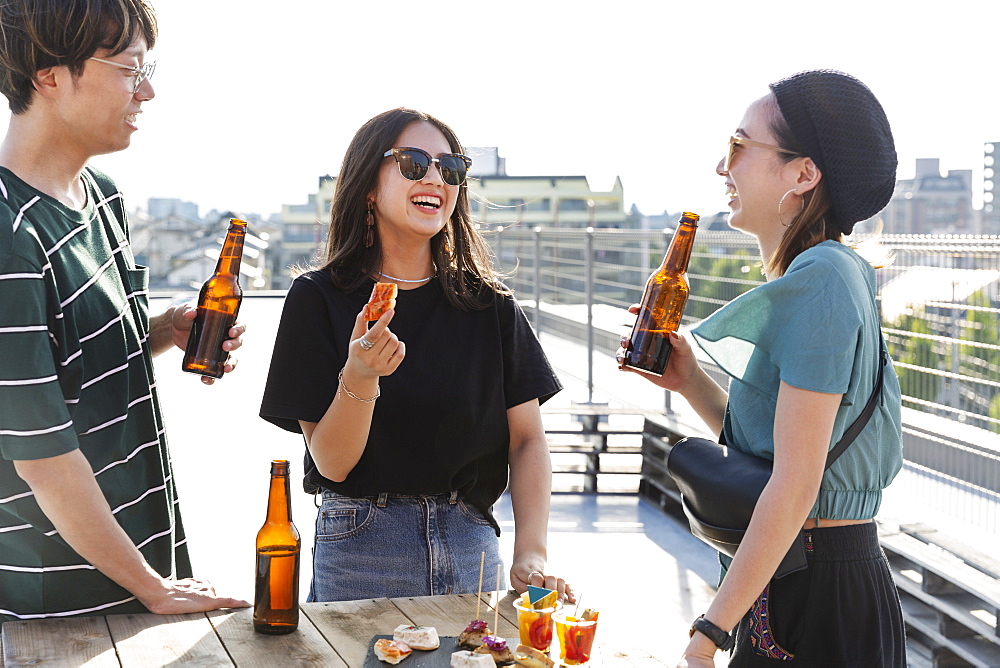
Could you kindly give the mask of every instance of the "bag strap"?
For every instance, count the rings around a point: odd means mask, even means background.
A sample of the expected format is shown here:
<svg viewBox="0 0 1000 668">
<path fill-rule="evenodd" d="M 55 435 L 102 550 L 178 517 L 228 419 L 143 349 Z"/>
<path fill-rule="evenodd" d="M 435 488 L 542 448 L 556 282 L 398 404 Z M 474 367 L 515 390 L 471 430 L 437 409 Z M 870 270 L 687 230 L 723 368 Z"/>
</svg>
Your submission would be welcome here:
<svg viewBox="0 0 1000 668">
<path fill-rule="evenodd" d="M 873 414 L 879 399 L 882 393 L 884 373 L 884 368 L 888 360 L 888 356 L 884 341 L 880 334 L 879 338 L 880 346 L 878 370 L 878 374 L 875 386 L 862 412 L 846 431 L 843 436 L 828 454 L 825 470 L 829 469 L 861 432 Z"/>
<path fill-rule="evenodd" d="M 884 367 L 888 360 L 888 356 L 883 339 L 880 334 L 879 339 L 880 346 L 878 372 L 877 378 L 871 394 L 862 412 L 848 428 L 842 437 L 833 448 L 829 451 L 824 471 L 830 468 L 862 431 L 873 414 L 876 406 L 882 394 L 884 373 Z M 727 445 L 724 430 L 719 436 L 719 444 Z"/>
</svg>

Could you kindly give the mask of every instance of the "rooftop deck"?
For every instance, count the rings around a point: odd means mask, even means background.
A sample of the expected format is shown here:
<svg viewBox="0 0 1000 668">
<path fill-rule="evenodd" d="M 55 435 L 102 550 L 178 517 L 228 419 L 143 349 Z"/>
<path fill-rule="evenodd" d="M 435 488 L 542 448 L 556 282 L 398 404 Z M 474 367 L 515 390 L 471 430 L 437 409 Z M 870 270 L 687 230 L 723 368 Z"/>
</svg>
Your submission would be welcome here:
<svg viewBox="0 0 1000 668">
<path fill-rule="evenodd" d="M 245 299 L 241 318 L 250 328 L 239 356 L 239 372 L 208 388 L 197 377 L 179 372 L 180 350 L 157 357 L 156 366 L 186 527 L 196 574 L 211 580 L 222 594 L 252 598 L 253 540 L 263 520 L 270 459 L 290 459 L 294 475 L 301 474 L 302 437 L 284 432 L 257 417 L 282 300 L 275 297 Z M 567 578 L 591 605 L 603 609 L 602 626 L 619 636 L 629 634 L 639 646 L 671 666 L 684 646 L 688 624 L 709 605 L 718 573 L 716 553 L 689 534 L 686 525 L 633 493 L 615 494 L 554 493 L 550 518 L 549 559 L 551 571 Z M 610 356 L 600 355 L 594 368 L 595 384 L 603 394 L 592 399 L 661 411 L 664 397 L 636 376 L 618 372 Z M 581 363 L 581 345 L 544 333 L 541 340 L 567 389 L 545 405 L 557 409 L 588 400 L 585 363 Z M 312 545 L 315 510 L 312 497 L 299 492 L 293 495 L 293 513 L 305 547 Z M 893 499 L 890 488 L 883 515 L 933 524 L 933 510 L 917 505 L 919 516 L 913 517 L 914 505 L 905 499 Z M 501 549 L 508 560 L 512 549 L 512 516 L 508 498 L 503 497 L 495 509 L 502 528 Z M 687 417 L 688 409 L 675 399 L 680 421 L 691 420 L 688 433 L 703 433 L 704 427 Z M 546 416 L 547 426 L 560 428 L 567 417 Z M 311 568 L 303 568 L 302 592 L 307 591 Z M 634 488 L 634 476 L 623 476 L 623 488 Z M 911 665 L 927 665 L 926 658 L 915 654 Z M 154 300 L 153 313 L 165 306 L 165 300 Z"/>
<path fill-rule="evenodd" d="M 180 350 L 157 357 L 156 366 L 185 524 L 196 575 L 210 579 L 221 593 L 253 599 L 254 538 L 265 514 L 269 461 L 276 458 L 290 459 L 294 475 L 301 474 L 302 438 L 279 430 L 257 416 L 281 305 L 278 298 L 245 299 L 240 318 L 250 326 L 235 374 L 208 388 L 195 376 L 179 372 Z M 565 576 L 592 606 L 605 610 L 600 623 L 617 635 L 630 634 L 639 646 L 671 665 L 685 644 L 687 625 L 708 605 L 718 573 L 715 552 L 689 535 L 687 528 L 635 494 L 586 494 L 558 493 L 553 496 L 550 523 L 549 561 L 552 572 Z M 313 539 L 315 510 L 311 496 L 293 493 L 293 515 L 307 553 Z M 503 531 L 500 548 L 508 560 L 513 548 L 512 515 L 508 497 L 503 497 L 495 510 Z M 572 398 L 580 400 L 579 383 L 567 375 L 566 386 L 576 388 L 552 399 L 569 405 Z M 307 592 L 311 567 L 303 568 L 302 592 Z M 162 301 L 152 306 L 154 312 L 166 304 Z"/>
</svg>

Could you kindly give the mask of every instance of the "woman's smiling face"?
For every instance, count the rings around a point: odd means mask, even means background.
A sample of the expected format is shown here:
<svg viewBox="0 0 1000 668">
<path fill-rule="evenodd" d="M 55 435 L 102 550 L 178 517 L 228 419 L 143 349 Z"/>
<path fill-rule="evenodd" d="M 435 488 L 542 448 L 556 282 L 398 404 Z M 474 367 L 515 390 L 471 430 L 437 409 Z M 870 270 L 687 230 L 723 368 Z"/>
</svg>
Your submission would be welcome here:
<svg viewBox="0 0 1000 668">
<path fill-rule="evenodd" d="M 785 168 L 789 165 L 778 151 L 767 148 L 736 144 L 728 172 L 723 169 L 724 161 L 720 161 L 717 172 L 725 177 L 730 210 L 729 226 L 756 236 L 773 230 L 773 226 L 780 225 L 777 208 L 782 196 L 791 188 L 795 187 L 794 179 L 789 180 L 790 175 Z M 734 135 L 772 146 L 778 146 L 778 141 L 771 131 L 770 126 L 773 98 L 769 95 L 754 102 L 748 108 Z"/>
<path fill-rule="evenodd" d="M 425 242 L 443 229 L 450 219 L 455 209 L 460 187 L 448 185 L 443 181 L 437 163 L 430 166 L 422 179 L 415 181 L 408 180 L 401 175 L 395 159 L 387 156 L 380 167 L 377 186 L 372 195 L 378 231 L 383 246 L 392 246 L 414 240 Z M 393 147 L 410 147 L 423 149 L 433 157 L 454 152 L 443 133 L 431 123 L 424 121 L 416 121 L 407 125 L 394 142 Z"/>
</svg>

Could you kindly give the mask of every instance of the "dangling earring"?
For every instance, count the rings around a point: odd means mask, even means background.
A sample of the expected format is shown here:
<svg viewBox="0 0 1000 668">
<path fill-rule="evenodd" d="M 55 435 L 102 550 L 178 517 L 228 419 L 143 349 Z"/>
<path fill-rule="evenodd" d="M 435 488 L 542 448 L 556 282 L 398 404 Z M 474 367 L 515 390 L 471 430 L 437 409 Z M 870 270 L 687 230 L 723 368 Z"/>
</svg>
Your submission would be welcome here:
<svg viewBox="0 0 1000 668">
<path fill-rule="evenodd" d="M 791 222 L 787 223 L 787 224 L 783 222 L 782 217 L 782 207 L 785 200 L 788 195 L 794 193 L 798 194 L 796 189 L 791 189 L 783 195 L 779 201 L 778 206 L 778 215 L 779 223 L 786 228 L 790 226 L 794 220 L 794 216 Z M 804 200 L 799 212 L 795 216 L 801 214 L 804 209 L 805 205 Z"/>
<path fill-rule="evenodd" d="M 369 203 L 367 211 L 366 220 L 367 227 L 364 236 L 364 243 L 365 247 L 369 248 L 374 244 L 374 240 L 375 232 L 374 234 L 375 219 L 373 207 Z"/>
</svg>

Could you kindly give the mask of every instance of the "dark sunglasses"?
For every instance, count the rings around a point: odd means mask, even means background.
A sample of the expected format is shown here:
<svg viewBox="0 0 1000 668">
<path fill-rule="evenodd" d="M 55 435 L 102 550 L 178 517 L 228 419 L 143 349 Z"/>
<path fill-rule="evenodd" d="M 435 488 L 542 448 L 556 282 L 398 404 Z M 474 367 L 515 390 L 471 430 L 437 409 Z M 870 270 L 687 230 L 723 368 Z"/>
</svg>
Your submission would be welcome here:
<svg viewBox="0 0 1000 668">
<path fill-rule="evenodd" d="M 468 170 L 471 166 L 472 160 L 466 155 L 450 153 L 441 154 L 439 158 L 432 158 L 430 154 L 420 148 L 406 147 L 391 148 L 383 154 L 383 158 L 391 156 L 395 159 L 401 175 L 408 180 L 415 181 L 421 180 L 426 174 L 432 163 L 436 163 L 444 183 L 455 186 L 461 185 L 465 181 Z"/>
</svg>

